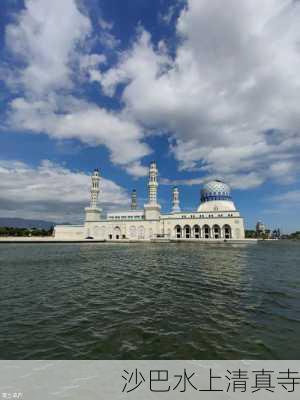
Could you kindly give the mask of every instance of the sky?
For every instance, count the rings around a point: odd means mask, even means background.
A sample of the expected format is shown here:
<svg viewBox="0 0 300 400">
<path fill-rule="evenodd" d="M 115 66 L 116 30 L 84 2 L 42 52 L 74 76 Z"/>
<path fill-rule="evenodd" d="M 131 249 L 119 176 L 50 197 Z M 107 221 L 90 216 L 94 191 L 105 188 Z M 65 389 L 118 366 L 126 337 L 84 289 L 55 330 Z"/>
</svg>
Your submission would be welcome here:
<svg viewBox="0 0 300 400">
<path fill-rule="evenodd" d="M 181 208 L 190 212 L 199 206 L 201 185 L 208 180 L 218 178 L 231 185 L 233 198 L 249 229 L 260 219 L 271 229 L 279 227 L 285 232 L 300 230 L 300 189 L 299 178 L 300 122 L 300 0 L 226 0 L 226 8 L 223 0 L 2 0 L 0 10 L 0 217 L 14 217 L 42 219 L 58 222 L 81 223 L 84 218 L 84 208 L 89 202 L 90 173 L 98 167 L 102 176 L 100 202 L 105 210 L 125 209 L 129 205 L 131 189 L 137 189 L 139 207 L 147 200 L 147 173 L 149 162 L 156 159 L 159 170 L 159 200 L 165 213 L 170 210 L 172 186 L 177 185 L 180 191 Z"/>
</svg>

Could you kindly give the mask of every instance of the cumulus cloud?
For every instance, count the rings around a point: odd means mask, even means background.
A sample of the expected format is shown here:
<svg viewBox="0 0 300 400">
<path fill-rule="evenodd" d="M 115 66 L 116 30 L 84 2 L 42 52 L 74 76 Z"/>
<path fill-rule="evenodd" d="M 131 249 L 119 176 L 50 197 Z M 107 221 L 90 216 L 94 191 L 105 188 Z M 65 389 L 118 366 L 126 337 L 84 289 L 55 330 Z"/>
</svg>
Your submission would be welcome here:
<svg viewBox="0 0 300 400">
<path fill-rule="evenodd" d="M 186 4 L 186 0 L 175 0 L 171 6 L 167 9 L 167 12 L 159 14 L 159 19 L 164 23 L 168 25 L 170 24 L 175 17 L 179 12 L 182 7 Z"/>
<path fill-rule="evenodd" d="M 105 20 L 101 15 L 98 20 L 99 26 L 101 30 L 101 32 L 99 36 L 99 40 L 102 45 L 109 50 L 113 50 L 119 46 L 121 42 L 120 41 L 120 40 L 115 37 L 112 32 L 114 26 L 113 22 Z"/>
<path fill-rule="evenodd" d="M 80 58 L 79 63 L 79 67 L 81 71 L 90 74 L 97 70 L 95 69 L 101 64 L 107 63 L 106 62 L 106 56 L 103 54 L 93 54 L 89 55 L 84 55 Z"/>
<path fill-rule="evenodd" d="M 100 26 L 102 30 L 106 30 L 110 31 L 113 27 L 113 23 L 104 19 L 104 18 L 100 16 L 98 20 L 99 26 Z"/>
<path fill-rule="evenodd" d="M 149 150 L 147 146 L 140 141 L 142 135 L 138 126 L 125 115 L 121 113 L 117 114 L 100 107 L 95 104 L 76 99 L 72 96 L 68 97 L 59 96 L 31 102 L 23 98 L 16 98 L 11 103 L 11 113 L 9 121 L 10 125 L 25 130 L 38 133 L 42 131 L 48 133 L 49 136 L 60 139 L 78 138 L 83 142 L 93 146 L 104 144 L 110 150 L 112 162 L 123 166 L 130 171 L 134 167 L 137 176 L 144 170 L 136 168 L 140 165 L 137 159 L 142 156 L 148 154 Z"/>
<path fill-rule="evenodd" d="M 223 0 L 191 0 L 175 3 L 184 5 L 179 14 L 170 8 L 170 19 L 175 20 L 178 43 L 175 54 L 168 49 L 168 44 L 161 40 L 158 45 L 154 44 L 150 34 L 139 26 L 136 39 L 128 50 L 114 53 L 119 57 L 115 65 L 102 67 L 107 60 L 104 55 L 83 53 L 83 42 L 89 40 L 92 30 L 90 19 L 78 9 L 75 0 L 55 1 L 48 6 L 41 0 L 26 0 L 26 8 L 6 30 L 7 44 L 26 66 L 18 69 L 17 82 L 22 83 L 26 90 L 25 95 L 20 95 L 11 102 L 10 122 L 13 127 L 38 132 L 42 131 L 54 137 L 75 137 L 91 145 L 104 145 L 109 149 L 112 162 L 125 168 L 130 174 L 138 176 L 146 173 L 140 159 L 152 151 L 145 143 L 146 136 L 158 132 L 168 135 L 171 152 L 178 161 L 180 170 L 199 171 L 203 175 L 221 177 L 236 187 L 245 188 L 257 186 L 270 179 L 280 182 L 292 182 L 299 172 L 300 126 L 299 108 L 300 96 L 300 27 L 300 2 L 289 0 L 227 0 L 225 8 Z M 121 100 L 119 112 L 113 112 L 100 105 L 76 98 L 70 93 L 61 94 L 60 88 L 67 92 L 73 84 L 77 67 L 90 82 L 98 82 L 104 94 Z M 103 44 L 113 29 L 113 24 L 100 18 L 99 24 Z M 106 45 L 113 50 L 115 45 Z"/>
<path fill-rule="evenodd" d="M 77 223 L 82 221 L 84 217 L 84 207 L 89 205 L 90 176 L 82 172 L 72 171 L 60 165 L 53 164 L 49 161 L 45 160 L 35 168 L 21 162 L 15 161 L 6 161 L 0 160 L 0 215 L 7 217 L 13 217 L 47 219 L 52 221 Z M 101 205 L 105 210 L 113 209 L 117 207 L 126 207 L 129 203 L 129 198 L 127 192 L 121 187 L 112 181 L 102 177 L 100 199 Z"/>
<path fill-rule="evenodd" d="M 122 111 L 118 113 L 109 110 L 74 94 L 72 90 L 78 85 L 96 80 L 101 76 L 100 67 L 106 63 L 106 55 L 89 52 L 88 40 L 92 34 L 92 26 L 89 18 L 80 11 L 75 0 L 68 0 L 64 1 L 56 0 L 46 3 L 42 0 L 26 0 L 24 9 L 16 17 L 15 22 L 6 27 L 6 45 L 12 55 L 18 59 L 19 66 L 8 73 L 7 85 L 18 91 L 18 95 L 10 102 L 6 124 L 7 129 L 37 133 L 43 132 L 57 139 L 76 138 L 91 146 L 105 145 L 108 149 L 113 163 L 121 166 L 130 173 L 139 176 L 145 173 L 140 160 L 146 155 L 150 153 L 150 149 L 143 141 L 143 129 L 131 116 Z M 111 25 L 102 19 L 101 24 L 103 30 L 102 34 L 111 29 Z"/>
<path fill-rule="evenodd" d="M 149 33 L 142 31 L 131 49 L 122 54 L 118 64 L 101 77 L 102 88 L 108 96 L 113 94 L 120 83 L 125 84 L 122 99 L 129 113 L 140 123 L 147 127 L 155 127 L 171 135 L 171 147 L 174 155 L 180 163 L 180 169 L 203 171 L 208 174 L 225 176 L 240 187 L 244 187 L 258 185 L 266 180 L 285 176 L 291 181 L 298 170 L 300 139 L 300 120 L 298 111 L 300 79 L 299 70 L 300 66 L 299 47 L 300 31 L 298 22 L 300 17 L 300 3 L 286 0 L 239 1 L 228 0 L 225 9 L 222 0 L 189 0 L 177 19 L 177 33 L 180 40 L 175 57 L 169 57 L 153 45 Z"/>
<path fill-rule="evenodd" d="M 40 94 L 50 90 L 64 88 L 72 86 L 72 71 L 69 64 L 72 62 L 72 58 L 76 56 L 77 47 L 84 43 L 84 40 L 91 34 L 91 26 L 89 18 L 82 14 L 78 9 L 74 0 L 53 0 L 50 2 L 46 2 L 39 0 L 27 0 L 25 3 L 25 8 L 16 18 L 15 23 L 11 24 L 6 27 L 6 46 L 13 55 L 17 56 L 19 60 L 24 66 L 18 70 L 17 82 L 23 86 L 29 93 Z"/>
</svg>

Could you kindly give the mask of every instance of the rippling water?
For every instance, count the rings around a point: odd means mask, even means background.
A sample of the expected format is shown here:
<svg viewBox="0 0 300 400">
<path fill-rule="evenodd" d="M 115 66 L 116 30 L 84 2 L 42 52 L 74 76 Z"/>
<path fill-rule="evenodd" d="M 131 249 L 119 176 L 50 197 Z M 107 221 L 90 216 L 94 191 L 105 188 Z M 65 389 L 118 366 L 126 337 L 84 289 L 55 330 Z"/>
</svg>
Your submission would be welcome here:
<svg viewBox="0 0 300 400">
<path fill-rule="evenodd" d="M 300 359 L 300 243 L 283 241 L 232 247 L 224 245 L 176 244 L 112 244 L 40 245 L 0 244 L 0 359 L 172 359 L 232 359 L 237 358 Z"/>
</svg>

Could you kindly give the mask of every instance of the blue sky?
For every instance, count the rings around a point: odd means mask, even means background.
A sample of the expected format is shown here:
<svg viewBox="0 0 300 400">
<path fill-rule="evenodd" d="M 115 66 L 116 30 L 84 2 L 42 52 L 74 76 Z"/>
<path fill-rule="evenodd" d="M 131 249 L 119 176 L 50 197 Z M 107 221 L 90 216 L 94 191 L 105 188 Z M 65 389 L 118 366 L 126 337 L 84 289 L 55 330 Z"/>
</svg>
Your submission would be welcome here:
<svg viewBox="0 0 300 400">
<path fill-rule="evenodd" d="M 164 211 L 170 210 L 172 185 L 179 185 L 182 209 L 193 210 L 198 207 L 202 182 L 214 178 L 223 179 L 231 185 L 235 202 L 251 229 L 259 218 L 271 228 L 279 227 L 286 232 L 300 229 L 299 217 L 300 205 L 299 165 L 300 131 L 299 105 L 300 101 L 300 30 L 298 22 L 300 17 L 300 3 L 287 0 L 228 0 L 225 10 L 221 0 L 63 0 L 3 0 L 0 10 L 0 110 L 1 116 L 0 139 L 0 216 L 49 219 L 60 222 L 82 222 L 83 208 L 88 202 L 89 174 L 96 167 L 100 168 L 103 179 L 101 201 L 105 209 L 125 208 L 128 204 L 131 189 L 136 187 L 141 207 L 147 198 L 146 177 L 148 164 L 153 158 L 157 161 L 160 174 L 159 198 Z"/>
</svg>

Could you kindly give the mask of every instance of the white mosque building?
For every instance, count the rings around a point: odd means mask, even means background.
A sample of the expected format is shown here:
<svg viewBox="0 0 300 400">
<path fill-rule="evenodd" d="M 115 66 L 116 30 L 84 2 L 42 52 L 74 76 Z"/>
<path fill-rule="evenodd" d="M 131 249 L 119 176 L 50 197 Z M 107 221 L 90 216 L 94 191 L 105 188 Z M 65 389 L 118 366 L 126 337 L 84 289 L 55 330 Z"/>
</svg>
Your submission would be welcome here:
<svg viewBox="0 0 300 400">
<path fill-rule="evenodd" d="M 100 191 L 100 175 L 98 169 L 92 173 L 91 199 L 90 206 L 85 209 L 85 225 L 56 225 L 54 232 L 55 240 L 63 240 L 78 241 L 82 240 L 109 241 L 201 241 L 219 242 L 243 241 L 245 237 L 244 228 L 244 221 L 232 200 L 229 185 L 219 180 L 212 180 L 203 185 L 201 192 L 200 204 L 196 211 L 192 212 L 181 211 L 180 204 L 179 191 L 177 187 L 173 187 L 172 200 L 172 212 L 163 214 L 157 198 L 158 184 L 158 171 L 156 163 L 152 162 L 149 169 L 148 194 L 148 201 L 141 210 L 137 208 L 137 197 L 135 189 L 132 193 L 130 210 L 109 213 L 104 217 L 101 210 L 98 206 L 98 199 Z"/>
</svg>

